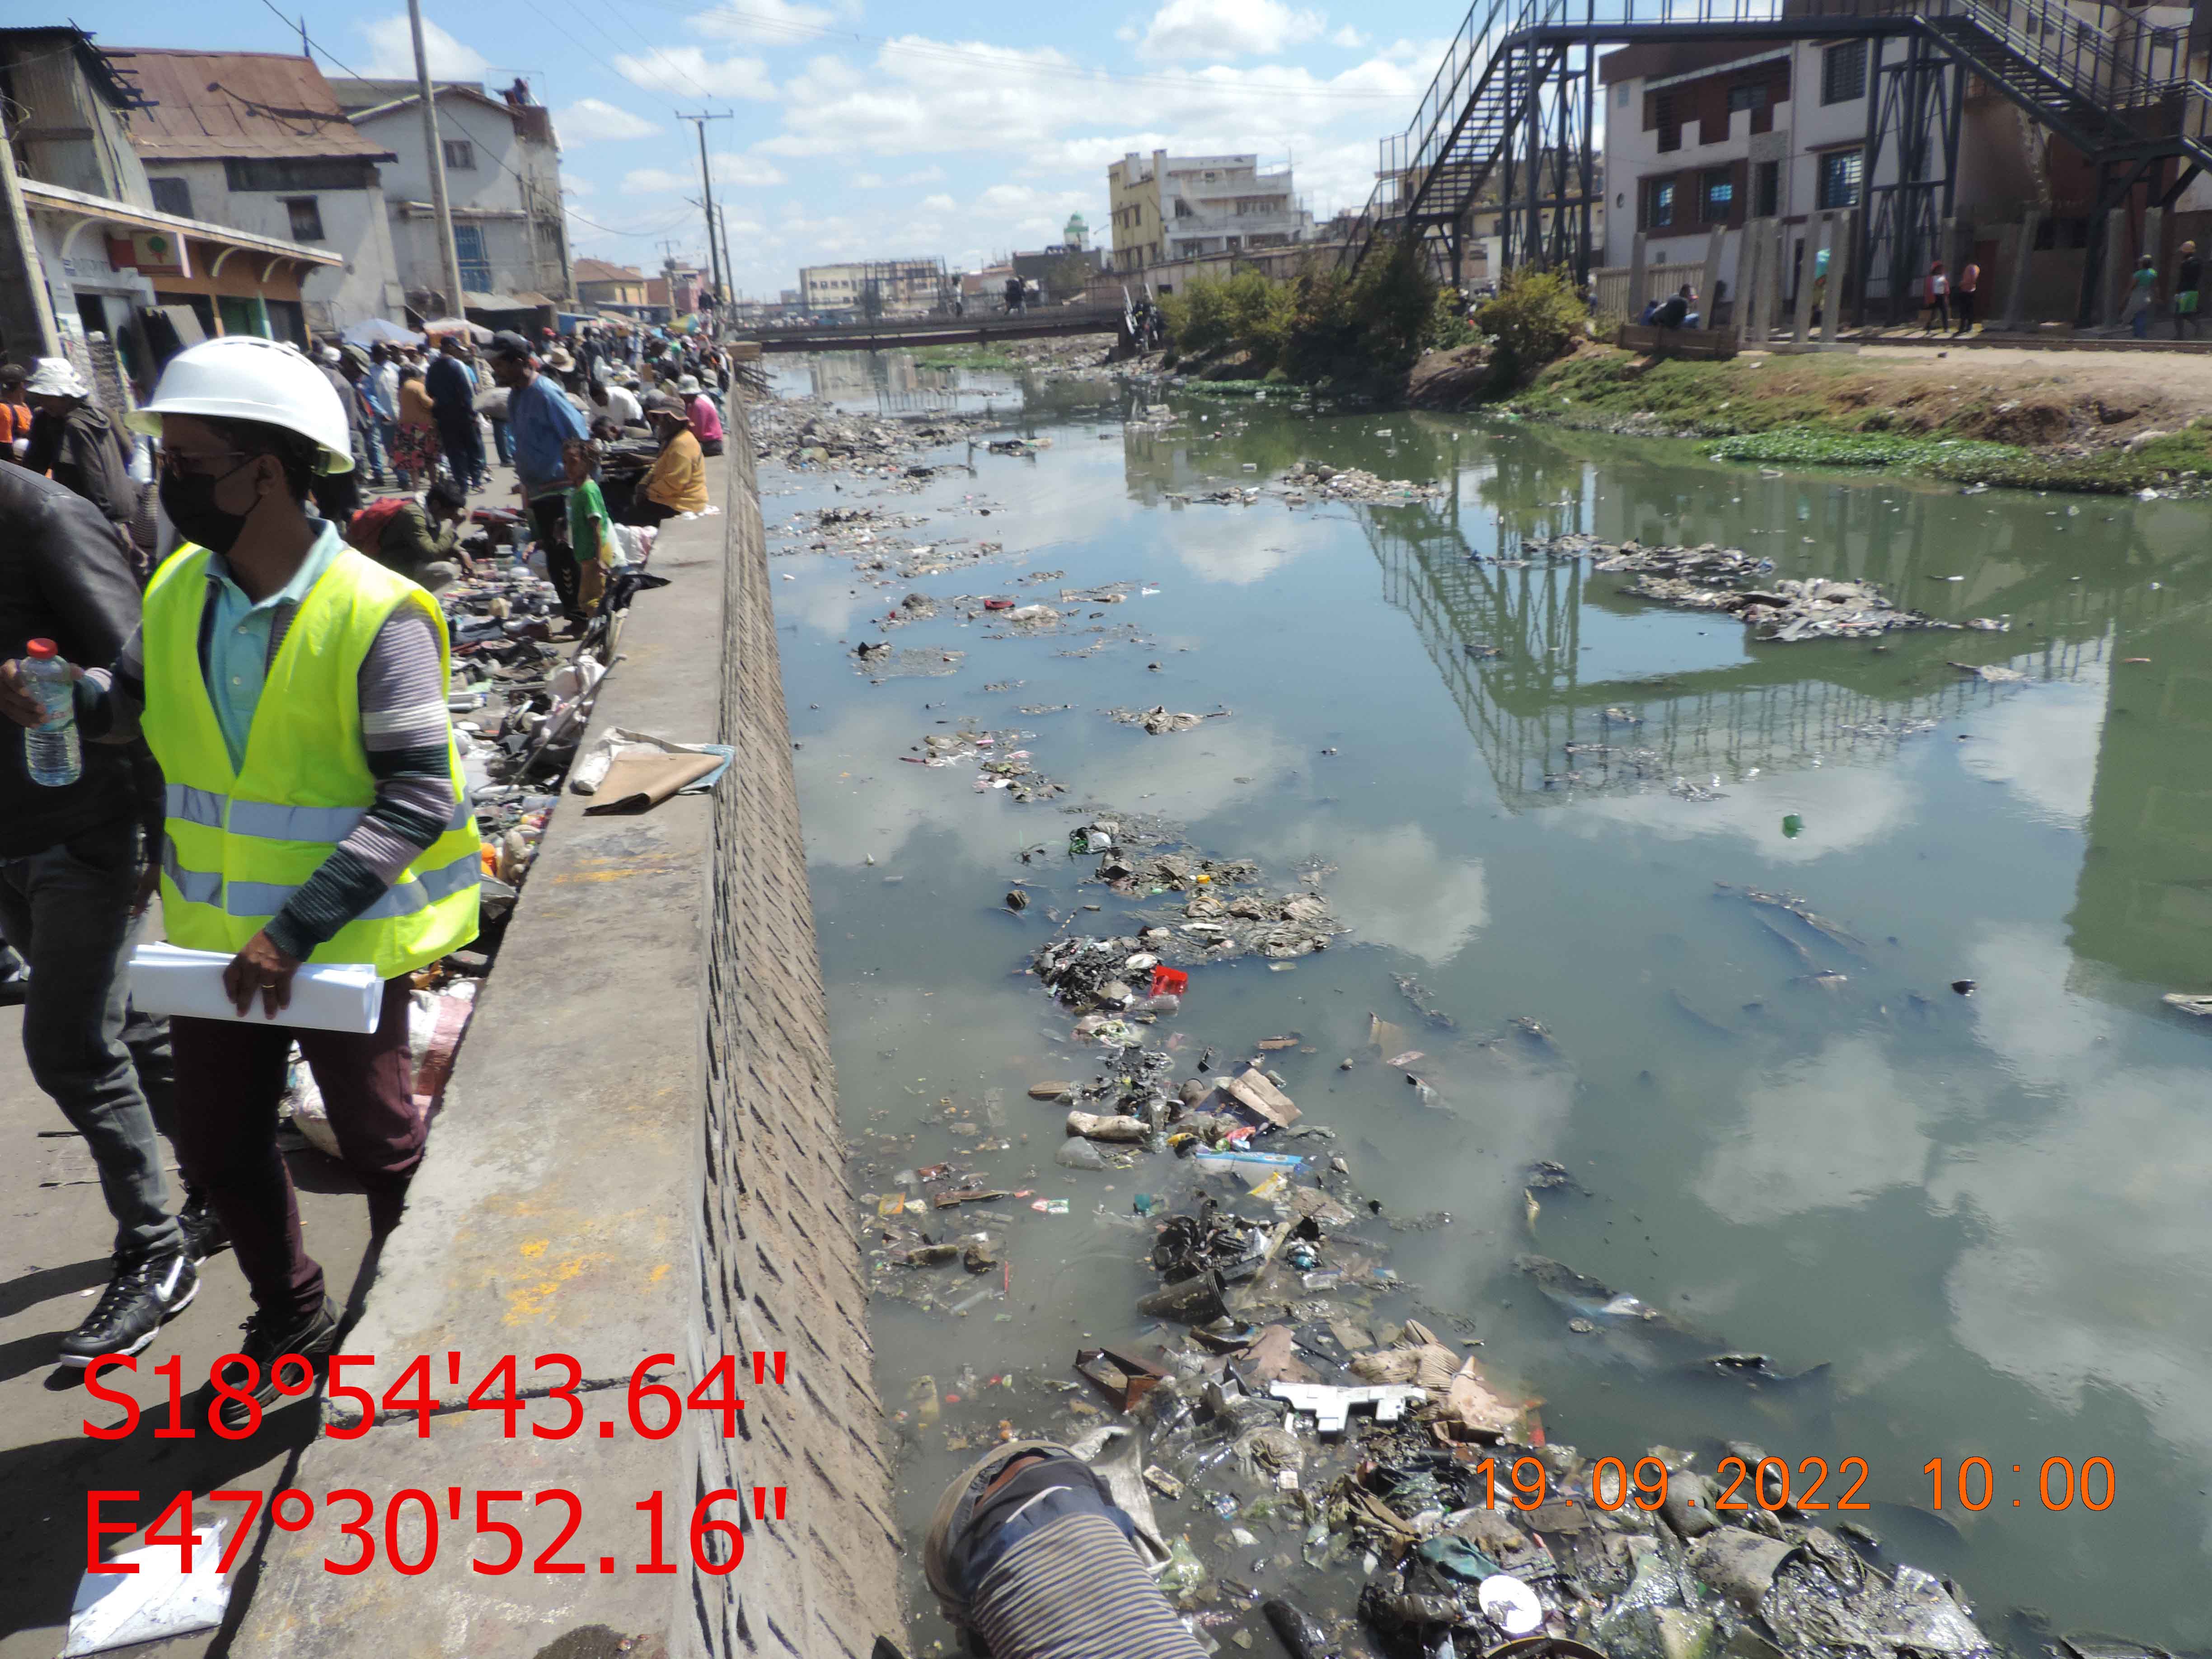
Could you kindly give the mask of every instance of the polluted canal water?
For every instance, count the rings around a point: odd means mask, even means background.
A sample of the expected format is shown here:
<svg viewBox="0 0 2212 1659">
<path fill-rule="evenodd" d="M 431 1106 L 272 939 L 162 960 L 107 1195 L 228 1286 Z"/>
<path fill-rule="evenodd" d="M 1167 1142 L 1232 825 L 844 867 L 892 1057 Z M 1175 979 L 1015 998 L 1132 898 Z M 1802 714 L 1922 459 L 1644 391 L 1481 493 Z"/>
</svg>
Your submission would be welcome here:
<svg viewBox="0 0 2212 1659">
<path fill-rule="evenodd" d="M 952 1650 L 920 1576 L 921 1533 L 945 1483 L 999 1441 L 1142 1424 L 1169 1589 L 1223 1650 L 1279 1651 L 1261 1600 L 1289 1593 L 1338 1638 L 1402 1552 L 1448 1590 L 1530 1536 L 1506 1477 L 1536 1479 L 1518 1449 L 1495 1462 L 1504 1533 L 1464 1509 L 1486 1437 L 1541 1449 L 1552 1577 L 1515 1557 L 1539 1591 L 1590 1597 L 1577 1631 L 1614 1655 L 1771 1654 L 1749 1629 L 1866 1632 L 1784 1604 L 1873 1569 L 1893 1650 L 1977 1651 L 1948 1616 L 1948 1579 L 1989 1642 L 2025 1655 L 2095 1630 L 2170 1649 L 2212 1646 L 2212 1316 L 2207 1026 L 2160 998 L 2212 990 L 2203 869 L 2212 849 L 2212 507 L 2185 501 L 1978 492 L 1893 477 L 1778 473 L 1706 460 L 1693 446 L 1566 434 L 1478 416 L 1353 414 L 1095 378 L 917 371 L 898 360 L 811 360 L 759 414 L 762 479 L 808 853 L 919 1649 Z M 1678 607 L 1573 541 L 1742 550 L 1753 585 L 1848 579 L 1948 627 L 1773 643 L 1729 612 Z M 1630 1615 L 1637 1585 L 1697 1547 L 1683 1504 L 1765 1455 L 1789 1466 L 1790 1506 L 1735 1516 L 1736 1558 L 1692 1561 L 1713 1614 Z M 1220 1383 L 1223 1347 L 1238 1377 L 1431 1383 L 1452 1407 L 1321 1439 L 1314 1413 Z M 1352 1650 L 1436 1653 L 1447 1630 L 1371 1595 Z M 1667 1511 L 1594 1514 L 1591 1472 L 1610 1457 L 1634 1480 L 1674 1480 Z M 1097 1348 L 1162 1367 L 1174 1387 L 1122 1413 L 1132 1364 Z"/>
</svg>

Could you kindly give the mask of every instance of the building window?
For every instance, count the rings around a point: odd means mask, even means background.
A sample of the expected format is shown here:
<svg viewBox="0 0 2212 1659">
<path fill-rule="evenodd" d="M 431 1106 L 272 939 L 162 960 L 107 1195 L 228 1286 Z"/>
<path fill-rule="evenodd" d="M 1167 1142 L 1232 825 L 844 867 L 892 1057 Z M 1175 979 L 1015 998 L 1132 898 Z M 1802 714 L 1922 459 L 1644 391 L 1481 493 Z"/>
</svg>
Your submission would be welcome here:
<svg viewBox="0 0 2212 1659">
<path fill-rule="evenodd" d="M 460 276 L 464 288 L 489 292 L 492 288 L 492 276 L 484 246 L 483 230 L 480 226 L 456 224 L 453 228 L 454 243 Z"/>
<path fill-rule="evenodd" d="M 1862 177 L 1863 152 L 1858 149 L 1830 151 L 1820 155 L 1817 208 L 1823 210 L 1852 208 L 1858 204 Z"/>
<path fill-rule="evenodd" d="M 1776 217 L 1779 210 L 1780 162 L 1768 161 L 1758 164 L 1754 177 L 1754 217 Z"/>
<path fill-rule="evenodd" d="M 1728 107 L 1730 112 L 1759 110 L 1767 107 L 1771 100 L 1771 88 L 1765 82 L 1758 82 L 1730 88 L 1728 96 Z"/>
<path fill-rule="evenodd" d="M 1631 101 L 1632 88 L 1625 82 L 1619 88 L 1616 98 L 1616 106 L 1623 108 L 1627 107 Z"/>
<path fill-rule="evenodd" d="M 444 164 L 448 170 L 473 171 L 476 167 L 472 142 L 464 139 L 445 139 L 443 143 Z"/>
<path fill-rule="evenodd" d="M 1645 181 L 1645 228 L 1656 229 L 1671 227 L 1674 222 L 1674 180 L 1669 178 Z"/>
<path fill-rule="evenodd" d="M 1823 106 L 1850 101 L 1865 95 L 1867 75 L 1867 43 L 1857 40 L 1828 48 L 1823 53 L 1821 100 Z"/>
<path fill-rule="evenodd" d="M 289 215 L 290 236 L 295 241 L 312 242 L 323 240 L 325 234 L 317 198 L 313 197 L 283 198 L 283 204 Z"/>
<path fill-rule="evenodd" d="M 1651 94 L 1650 104 L 1650 119 L 1647 125 L 1657 131 L 1657 149 L 1662 152 L 1668 152 L 1680 149 L 1680 114 L 1676 97 L 1671 91 Z"/>
<path fill-rule="evenodd" d="M 1733 169 L 1728 167 L 1705 169 L 1701 179 L 1701 216 L 1703 222 L 1712 224 L 1727 222 L 1731 216 L 1734 197 Z"/>
<path fill-rule="evenodd" d="M 189 181 L 180 177 L 149 177 L 154 207 L 158 211 L 187 218 L 194 216 Z"/>
</svg>

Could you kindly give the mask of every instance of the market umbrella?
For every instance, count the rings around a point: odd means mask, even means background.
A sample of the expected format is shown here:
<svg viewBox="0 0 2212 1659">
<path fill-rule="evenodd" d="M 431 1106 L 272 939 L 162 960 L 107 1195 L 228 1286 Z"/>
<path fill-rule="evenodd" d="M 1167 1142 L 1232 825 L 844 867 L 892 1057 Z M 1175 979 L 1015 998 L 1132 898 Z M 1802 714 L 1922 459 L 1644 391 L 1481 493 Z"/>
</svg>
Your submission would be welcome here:
<svg viewBox="0 0 2212 1659">
<path fill-rule="evenodd" d="M 364 347 L 382 343 L 419 345 L 423 342 L 423 336 L 400 325 L 381 318 L 372 318 L 349 325 L 342 331 L 341 338 L 348 343 Z"/>
<path fill-rule="evenodd" d="M 480 324 L 458 318 L 449 317 L 428 321 L 423 325 L 423 333 L 433 336 L 463 333 L 476 340 L 488 342 L 494 337 L 494 331 Z"/>
</svg>

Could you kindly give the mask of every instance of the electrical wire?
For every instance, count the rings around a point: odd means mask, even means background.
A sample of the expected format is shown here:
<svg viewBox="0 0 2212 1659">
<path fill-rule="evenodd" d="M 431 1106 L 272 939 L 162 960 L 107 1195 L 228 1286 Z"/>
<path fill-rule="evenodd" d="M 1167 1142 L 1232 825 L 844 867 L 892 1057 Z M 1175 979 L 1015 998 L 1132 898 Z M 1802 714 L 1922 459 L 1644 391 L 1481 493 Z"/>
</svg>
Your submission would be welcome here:
<svg viewBox="0 0 2212 1659">
<path fill-rule="evenodd" d="M 703 99 L 711 99 L 716 96 L 684 70 L 679 61 L 655 45 L 622 13 L 611 8 L 612 14 L 635 33 L 647 50 L 661 61 Z M 571 8 L 575 10 L 618 48 L 621 44 L 617 37 L 591 15 L 577 0 L 568 0 Z"/>
<path fill-rule="evenodd" d="M 288 28 L 298 33 L 314 52 L 319 52 L 350 78 L 360 80 L 370 78 L 363 76 L 340 60 L 319 40 L 313 40 L 304 27 L 304 15 L 299 22 L 287 18 L 271 0 L 262 0 L 264 6 L 286 24 Z"/>
</svg>

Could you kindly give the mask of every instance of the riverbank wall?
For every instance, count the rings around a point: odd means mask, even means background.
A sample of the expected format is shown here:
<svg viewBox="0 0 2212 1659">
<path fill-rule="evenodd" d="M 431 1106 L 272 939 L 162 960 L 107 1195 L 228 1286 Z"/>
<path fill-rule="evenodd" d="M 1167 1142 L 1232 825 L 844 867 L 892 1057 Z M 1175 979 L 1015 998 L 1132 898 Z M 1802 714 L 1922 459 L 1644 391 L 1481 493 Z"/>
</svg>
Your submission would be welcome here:
<svg viewBox="0 0 2212 1659">
<path fill-rule="evenodd" d="M 340 1378 L 373 1404 L 331 1389 L 322 1430 L 281 1482 L 314 1500 L 315 1521 L 295 1533 L 259 1520 L 258 1553 L 238 1579 L 232 1653 L 455 1659 L 867 1656 L 880 1636 L 900 1640 L 896 1532 L 841 1141 L 749 427 L 733 407 L 716 515 L 666 526 L 650 567 L 673 584 L 635 602 L 584 744 L 615 727 L 732 745 L 736 757 L 711 795 L 680 796 L 640 817 L 586 817 L 573 794 L 555 812 L 466 1039 L 401 1224 L 388 1237 Z M 653 1385 L 744 1403 L 730 1419 L 706 1403 L 677 1412 Z"/>
</svg>

